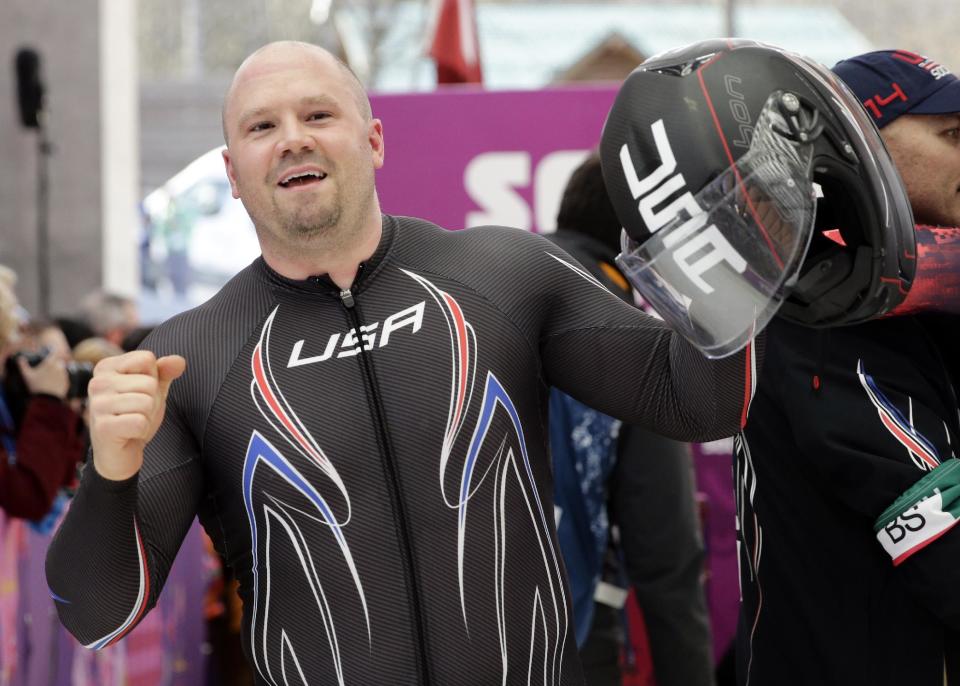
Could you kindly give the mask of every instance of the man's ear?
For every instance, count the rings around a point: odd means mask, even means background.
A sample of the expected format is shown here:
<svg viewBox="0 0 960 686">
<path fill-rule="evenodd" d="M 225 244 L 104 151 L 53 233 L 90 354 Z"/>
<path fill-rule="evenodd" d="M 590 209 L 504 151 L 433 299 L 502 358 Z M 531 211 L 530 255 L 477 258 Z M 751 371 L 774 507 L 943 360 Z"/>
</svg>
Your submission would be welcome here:
<svg viewBox="0 0 960 686">
<path fill-rule="evenodd" d="M 382 122 L 378 119 L 372 119 L 369 126 L 368 135 L 368 140 L 371 147 L 374 167 L 376 169 L 382 168 L 384 161 L 384 142 Z"/>
<path fill-rule="evenodd" d="M 222 157 L 224 161 L 226 171 L 230 184 L 233 198 L 238 199 L 240 198 L 235 172 L 229 150 L 226 146 L 222 151 Z"/>
</svg>

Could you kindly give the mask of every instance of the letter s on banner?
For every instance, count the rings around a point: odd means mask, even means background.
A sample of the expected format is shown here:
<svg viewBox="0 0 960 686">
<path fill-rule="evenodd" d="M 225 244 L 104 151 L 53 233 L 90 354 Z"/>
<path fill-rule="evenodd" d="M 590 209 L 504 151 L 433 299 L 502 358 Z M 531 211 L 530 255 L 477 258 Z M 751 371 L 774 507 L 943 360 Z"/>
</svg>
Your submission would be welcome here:
<svg viewBox="0 0 960 686">
<path fill-rule="evenodd" d="M 526 187 L 530 184 L 531 162 L 529 153 L 521 151 L 507 152 L 491 152 L 478 155 L 471 160 L 464 171 L 464 185 L 469 197 L 483 210 L 466 213 L 465 227 L 490 224 L 516 227 L 525 230 L 531 230 L 532 215 L 527 202 L 516 191 L 516 187 Z"/>
<path fill-rule="evenodd" d="M 551 233 L 556 231 L 556 219 L 564 189 L 573 172 L 587 157 L 589 150 L 558 150 L 544 156 L 537 165 L 534 174 L 534 202 L 536 226 L 540 233 Z"/>
</svg>

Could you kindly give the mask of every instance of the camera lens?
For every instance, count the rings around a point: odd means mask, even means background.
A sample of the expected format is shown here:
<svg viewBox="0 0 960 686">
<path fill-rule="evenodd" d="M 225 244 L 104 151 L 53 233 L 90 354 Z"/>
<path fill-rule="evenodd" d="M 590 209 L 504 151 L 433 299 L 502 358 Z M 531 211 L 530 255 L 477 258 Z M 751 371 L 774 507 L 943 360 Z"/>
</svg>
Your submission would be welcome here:
<svg viewBox="0 0 960 686">
<path fill-rule="evenodd" d="M 67 394 L 67 399 L 86 399 L 88 394 L 88 385 L 93 376 L 93 364 L 86 362 L 71 362 L 67 364 L 67 370 L 69 382 L 69 386 Z"/>
</svg>

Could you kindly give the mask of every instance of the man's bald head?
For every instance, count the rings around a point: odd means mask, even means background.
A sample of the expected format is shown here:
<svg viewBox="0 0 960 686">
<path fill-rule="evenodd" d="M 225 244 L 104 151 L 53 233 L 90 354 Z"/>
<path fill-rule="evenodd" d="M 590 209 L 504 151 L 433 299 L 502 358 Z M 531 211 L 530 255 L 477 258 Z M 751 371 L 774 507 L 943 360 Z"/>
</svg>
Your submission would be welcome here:
<svg viewBox="0 0 960 686">
<path fill-rule="evenodd" d="M 265 61 L 288 57 L 315 61 L 318 68 L 333 66 L 343 78 L 345 85 L 349 88 L 359 112 L 366 122 L 373 118 L 369 100 L 364 87 L 352 70 L 334 54 L 322 47 L 309 43 L 297 41 L 277 41 L 263 46 L 247 57 L 237 69 L 224 98 L 221 115 L 224 140 L 229 146 L 228 118 L 236 86 L 250 73 L 255 72 Z"/>
</svg>

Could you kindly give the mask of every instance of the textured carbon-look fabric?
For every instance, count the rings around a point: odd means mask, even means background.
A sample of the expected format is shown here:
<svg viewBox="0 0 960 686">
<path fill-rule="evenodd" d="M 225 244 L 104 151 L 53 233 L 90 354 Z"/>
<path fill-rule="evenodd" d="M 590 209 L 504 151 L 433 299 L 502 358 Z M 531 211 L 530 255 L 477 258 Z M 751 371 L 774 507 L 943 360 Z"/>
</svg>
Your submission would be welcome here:
<svg viewBox="0 0 960 686">
<path fill-rule="evenodd" d="M 522 231 L 493 226 L 452 233 L 417 219 L 385 217 L 382 243 L 356 280 L 349 308 L 325 277 L 292 283 L 257 260 L 210 302 L 161 326 L 144 345 L 159 354 L 180 353 L 188 359 L 188 372 L 172 386 L 167 420 L 148 447 L 140 476 L 122 484 L 107 483 L 88 468 L 79 494 L 50 551 L 47 576 L 63 622 L 85 644 L 99 645 L 130 629 L 156 599 L 176 550 L 195 513 L 241 581 L 245 649 L 261 684 L 582 684 L 554 522 L 550 465 L 546 449 L 546 391 L 550 383 L 605 411 L 678 437 L 703 440 L 732 434 L 741 426 L 748 365 L 743 354 L 722 362 L 708 362 L 656 320 L 625 304 L 580 272 L 582 268 L 548 241 Z"/>
</svg>

